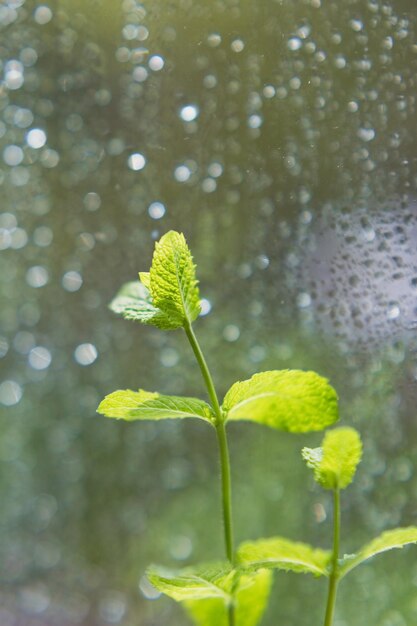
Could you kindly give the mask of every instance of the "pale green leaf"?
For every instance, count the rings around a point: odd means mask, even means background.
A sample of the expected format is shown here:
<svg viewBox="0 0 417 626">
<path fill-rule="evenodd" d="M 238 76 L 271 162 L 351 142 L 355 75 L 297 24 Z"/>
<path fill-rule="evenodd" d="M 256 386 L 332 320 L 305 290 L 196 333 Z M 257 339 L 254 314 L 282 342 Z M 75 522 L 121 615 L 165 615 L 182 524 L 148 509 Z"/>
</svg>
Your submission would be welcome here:
<svg viewBox="0 0 417 626">
<path fill-rule="evenodd" d="M 131 390 L 118 390 L 106 396 L 100 404 L 97 410 L 99 413 L 111 418 L 124 419 L 129 421 L 136 420 L 151 420 L 185 418 L 193 417 L 202 419 L 211 422 L 213 415 L 211 408 L 206 402 L 198 399 L 185 397 L 171 396 L 140 390 L 136 392 Z"/>
<path fill-rule="evenodd" d="M 153 305 L 149 292 L 145 285 L 138 281 L 126 283 L 121 289 L 109 305 L 112 311 L 123 316 L 126 320 L 132 320 L 141 322 L 145 324 L 152 325 L 165 330 L 172 330 L 178 328 L 177 324 L 173 323 L 167 315 Z"/>
<path fill-rule="evenodd" d="M 235 603 L 235 626 L 256 626 L 260 621 L 266 608 L 268 602 L 272 580 L 272 572 L 268 570 L 261 570 L 250 575 L 240 575 L 237 584 Z M 184 603 L 185 607 L 197 626 L 229 626 L 227 603 L 223 598 L 210 598 L 202 600 L 189 600 Z"/>
<path fill-rule="evenodd" d="M 228 420 L 251 420 L 278 429 L 293 432 L 304 432 L 321 430 L 334 423 L 338 418 L 338 397 L 335 391 L 326 379 L 311 371 L 289 370 L 260 372 L 248 380 L 235 383 L 225 396 L 222 408 Z"/>
<path fill-rule="evenodd" d="M 139 272 L 139 278 L 140 282 L 144 285 L 147 290 L 150 291 L 150 273 L 148 272 Z"/>
<path fill-rule="evenodd" d="M 321 486 L 327 489 L 344 489 L 352 482 L 358 465 L 361 459 L 362 453 L 362 443 L 358 432 L 354 429 L 350 427 L 341 427 L 326 432 L 322 443 L 322 447 L 314 449 L 306 448 L 302 449 L 302 455 L 308 466 L 314 470 L 314 478 Z"/>
<path fill-rule="evenodd" d="M 147 577 L 154 587 L 161 592 L 177 601 L 194 600 L 198 600 L 210 598 L 221 598 L 223 602 L 230 602 L 233 583 L 233 579 L 235 574 L 230 565 L 226 563 L 210 563 L 212 564 L 202 565 L 195 567 L 185 568 L 179 571 L 171 571 L 160 567 L 152 566 L 147 573 Z"/>
<path fill-rule="evenodd" d="M 403 548 L 405 545 L 417 543 L 417 527 L 412 526 L 410 527 L 398 528 L 384 532 L 361 549 L 358 554 L 345 556 L 340 567 L 339 572 L 340 577 L 344 576 L 354 568 L 376 555 L 394 549 Z"/>
<path fill-rule="evenodd" d="M 311 573 L 317 576 L 323 575 L 328 576 L 328 567 L 331 557 L 331 552 L 326 550 L 317 549 L 307 544 L 299 542 L 294 542 L 284 538 L 277 537 L 242 543 L 238 550 L 238 561 L 241 565 L 255 569 L 264 568 L 271 568 L 300 573 Z"/>
<path fill-rule="evenodd" d="M 173 231 L 169 231 L 156 244 L 150 274 L 150 291 L 153 305 L 164 313 L 177 328 L 195 320 L 201 312 L 199 293 L 194 265 L 192 257 L 183 234 Z"/>
</svg>

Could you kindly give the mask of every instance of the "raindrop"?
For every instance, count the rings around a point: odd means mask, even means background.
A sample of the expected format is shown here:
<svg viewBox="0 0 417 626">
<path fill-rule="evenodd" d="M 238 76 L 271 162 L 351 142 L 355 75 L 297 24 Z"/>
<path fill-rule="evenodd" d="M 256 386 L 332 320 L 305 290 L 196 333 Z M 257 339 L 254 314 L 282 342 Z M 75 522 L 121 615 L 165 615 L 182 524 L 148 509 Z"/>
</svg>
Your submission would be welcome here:
<svg viewBox="0 0 417 626">
<path fill-rule="evenodd" d="M 220 163 L 216 162 L 212 162 L 208 167 L 208 172 L 211 177 L 216 178 L 221 176 L 223 172 L 223 167 Z"/>
<path fill-rule="evenodd" d="M 41 157 L 41 162 L 44 167 L 49 168 L 53 168 L 57 166 L 59 162 L 59 155 L 55 150 L 51 149 L 47 149 L 42 152 Z"/>
<path fill-rule="evenodd" d="M 302 46 L 302 40 L 298 37 L 293 37 L 288 40 L 287 45 L 288 49 L 292 51 L 296 51 L 300 49 Z"/>
<path fill-rule="evenodd" d="M 151 56 L 148 63 L 149 67 L 152 71 L 159 71 L 163 69 L 165 63 L 163 57 L 162 57 L 158 55 L 154 55 L 152 56 Z"/>
<path fill-rule="evenodd" d="M 134 171 L 138 171 L 142 170 L 145 166 L 146 164 L 146 160 L 144 156 L 140 153 L 133 153 L 128 159 L 128 165 L 130 169 Z"/>
<path fill-rule="evenodd" d="M 240 331 L 239 327 L 233 324 L 229 324 L 224 328 L 223 332 L 223 336 L 226 341 L 230 342 L 234 342 L 238 340 L 240 336 Z"/>
<path fill-rule="evenodd" d="M 19 331 L 16 335 L 13 340 L 13 347 L 18 353 L 26 356 L 35 345 L 35 339 L 32 333 L 25 331 Z"/>
<path fill-rule="evenodd" d="M 178 364 L 179 360 L 179 356 L 177 351 L 171 348 L 166 348 L 161 351 L 160 361 L 163 366 L 168 368 L 173 367 Z"/>
<path fill-rule="evenodd" d="M 23 161 L 24 155 L 23 150 L 19 146 L 13 145 L 9 145 L 4 149 L 3 154 L 3 159 L 6 164 L 12 167 L 19 165 Z"/>
<path fill-rule="evenodd" d="M 269 99 L 274 97 L 276 93 L 274 86 L 270 85 L 268 85 L 263 88 L 263 95 L 267 98 Z"/>
<path fill-rule="evenodd" d="M 238 53 L 244 50 L 245 45 L 242 39 L 234 39 L 236 40 L 232 41 L 231 46 L 232 51 Z"/>
<path fill-rule="evenodd" d="M 189 180 L 191 176 L 191 170 L 185 165 L 181 165 L 175 168 L 174 175 L 175 179 L 179 182 L 185 182 Z"/>
<path fill-rule="evenodd" d="M 126 600 L 123 594 L 116 592 L 111 592 L 99 601 L 99 613 L 104 622 L 112 624 L 118 624 L 123 618 L 126 612 L 127 608 Z"/>
<path fill-rule="evenodd" d="M 38 149 L 43 147 L 46 143 L 47 139 L 46 133 L 41 129 L 37 128 L 29 131 L 26 136 L 26 141 L 29 146 L 34 149 Z"/>
<path fill-rule="evenodd" d="M 23 64 L 27 67 L 28 67 L 34 66 L 38 59 L 38 55 L 35 49 L 28 47 L 22 50 L 20 54 L 20 59 Z"/>
<path fill-rule="evenodd" d="M 148 208 L 148 213 L 151 218 L 156 220 L 160 219 L 165 215 L 166 211 L 166 209 L 164 205 L 160 202 L 152 202 Z"/>
<path fill-rule="evenodd" d="M 63 276 L 62 281 L 62 285 L 65 290 L 69 292 L 74 292 L 78 291 L 81 287 L 83 283 L 82 277 L 80 273 L 76 271 L 67 271 Z"/>
<path fill-rule="evenodd" d="M 6 380 L 0 384 L 0 403 L 6 406 L 12 406 L 16 404 L 21 400 L 23 393 L 21 386 L 17 382 L 10 380 Z"/>
<path fill-rule="evenodd" d="M 133 75 L 132 73 L 133 78 L 135 81 L 140 83 L 146 81 L 147 77 L 148 77 L 148 73 L 147 69 L 142 66 L 137 66 L 133 71 Z"/>
<path fill-rule="evenodd" d="M 188 105 L 186 105 L 182 107 L 179 113 L 180 116 L 183 121 L 188 122 L 194 121 L 198 116 L 199 114 L 199 110 L 197 106 L 192 104 Z"/>
<path fill-rule="evenodd" d="M 45 5 L 42 5 L 37 7 L 34 13 L 34 18 L 37 23 L 41 25 L 45 25 L 46 24 L 52 19 L 53 15 L 52 11 L 49 7 Z"/>
<path fill-rule="evenodd" d="M 184 560 L 190 557 L 193 547 L 192 542 L 190 538 L 186 536 L 177 536 L 170 546 L 170 552 L 172 557 L 177 560 Z"/>
<path fill-rule="evenodd" d="M 42 370 L 46 369 L 50 366 L 52 359 L 51 354 L 49 350 L 41 346 L 36 346 L 30 350 L 28 358 L 29 365 L 34 369 L 38 370 Z"/>
<path fill-rule="evenodd" d="M 101 199 L 98 193 L 94 192 L 88 192 L 84 197 L 83 201 L 85 208 L 89 211 L 95 211 L 99 209 L 101 205 Z"/>
<path fill-rule="evenodd" d="M 200 316 L 204 316 L 210 313 L 210 312 L 212 308 L 211 302 L 208 299 L 204 298 L 200 300 L 200 305 L 201 309 Z"/>
<path fill-rule="evenodd" d="M 77 346 L 74 352 L 74 357 L 77 363 L 83 366 L 88 366 L 94 363 L 98 357 L 98 353 L 96 348 L 93 344 L 89 343 L 85 343 Z"/>
<path fill-rule="evenodd" d="M 215 191 L 217 187 L 217 181 L 212 178 L 205 178 L 202 182 L 201 186 L 203 191 L 206 193 L 211 193 Z"/>
<path fill-rule="evenodd" d="M 299 293 L 297 297 L 297 306 L 300 308 L 308 308 L 311 304 L 311 296 L 307 293 Z"/>
<path fill-rule="evenodd" d="M 357 133 L 358 137 L 363 140 L 363 141 L 368 142 L 374 139 L 376 134 L 375 130 L 372 128 L 360 128 Z"/>
<path fill-rule="evenodd" d="M 398 318 L 399 317 L 400 317 L 401 312 L 400 308 L 397 304 L 393 304 L 388 307 L 387 313 L 387 317 L 389 320 L 393 320 Z"/>
<path fill-rule="evenodd" d="M 13 121 L 18 128 L 28 128 L 32 124 L 33 120 L 33 112 L 28 109 L 23 109 L 18 108 L 14 114 Z"/>
<path fill-rule="evenodd" d="M 45 286 L 48 282 L 49 278 L 48 272 L 46 268 L 42 266 L 33 266 L 27 271 L 26 276 L 26 281 L 31 287 L 38 288 Z"/>
<path fill-rule="evenodd" d="M 146 576 L 142 576 L 139 582 L 139 589 L 143 595 L 147 600 L 154 600 L 159 599 L 162 594 L 152 585 Z"/>
<path fill-rule="evenodd" d="M 17 90 L 23 85 L 24 81 L 24 69 L 23 65 L 20 61 L 12 60 L 7 62 L 5 68 L 5 83 L 8 88 L 12 90 Z"/>
<path fill-rule="evenodd" d="M 35 244 L 40 247 L 46 247 L 50 245 L 53 239 L 53 232 L 49 227 L 45 226 L 40 226 L 35 229 L 33 235 L 33 239 Z"/>
<path fill-rule="evenodd" d="M 360 32 L 363 28 L 364 26 L 361 20 L 357 19 L 351 19 L 350 21 L 350 25 L 353 31 L 354 30 L 356 32 Z"/>
<path fill-rule="evenodd" d="M 207 42 L 210 47 L 215 47 L 219 46 L 222 40 L 221 41 L 221 37 L 219 33 L 213 33 L 209 35 L 207 39 Z"/>
<path fill-rule="evenodd" d="M 248 122 L 248 126 L 253 129 L 257 129 L 261 127 L 263 121 L 261 116 L 257 114 L 254 114 L 249 117 Z"/>
</svg>

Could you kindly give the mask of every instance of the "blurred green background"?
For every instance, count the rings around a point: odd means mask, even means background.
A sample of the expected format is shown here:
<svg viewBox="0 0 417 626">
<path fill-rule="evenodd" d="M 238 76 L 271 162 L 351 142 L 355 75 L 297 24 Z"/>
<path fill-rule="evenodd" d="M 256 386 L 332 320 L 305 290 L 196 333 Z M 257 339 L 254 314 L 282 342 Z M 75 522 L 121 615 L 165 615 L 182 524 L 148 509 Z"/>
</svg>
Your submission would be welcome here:
<svg viewBox="0 0 417 626">
<path fill-rule="evenodd" d="M 186 340 L 179 332 L 163 333 L 118 319 L 106 307 L 120 285 L 148 268 L 155 240 L 171 228 L 185 232 L 197 263 L 206 313 L 195 325 L 221 394 L 235 381 L 267 368 L 311 368 L 328 377 L 340 394 L 343 423 L 355 425 L 362 433 L 366 452 L 354 483 L 343 499 L 342 551 L 349 553 L 386 528 L 417 523 L 416 341 L 417 299 L 417 151 L 415 138 L 417 57 L 415 0 L 256 0 L 102 0 L 54 0 L 44 4 L 30 0 L 4 0 L 0 6 L 0 618 L 1 626 L 180 626 L 188 623 L 180 607 L 168 599 L 156 599 L 143 574 L 150 561 L 176 566 L 223 557 L 218 464 L 213 433 L 201 423 L 121 424 L 99 417 L 94 410 L 105 393 L 127 387 L 193 395 L 205 392 Z M 303 445 L 318 446 L 320 434 L 296 437 L 246 424 L 230 426 L 236 540 L 279 534 L 327 547 L 331 539 L 331 501 L 314 483 L 299 454 Z M 351 575 L 341 586 L 335 626 L 408 626 L 417 623 L 417 551 L 411 548 L 380 558 Z M 307 577 L 278 574 L 263 626 L 308 626 L 322 623 L 326 583 Z"/>
</svg>

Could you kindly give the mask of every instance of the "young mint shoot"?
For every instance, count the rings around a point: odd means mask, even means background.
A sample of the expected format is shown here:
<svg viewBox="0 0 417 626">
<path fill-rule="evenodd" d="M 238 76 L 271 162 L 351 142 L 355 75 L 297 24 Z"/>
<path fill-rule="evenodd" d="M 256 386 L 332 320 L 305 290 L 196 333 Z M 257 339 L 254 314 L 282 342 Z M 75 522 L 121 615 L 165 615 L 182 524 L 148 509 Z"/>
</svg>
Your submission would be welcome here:
<svg viewBox="0 0 417 626">
<path fill-rule="evenodd" d="M 314 472 L 314 478 L 322 487 L 333 491 L 334 508 L 333 513 L 333 547 L 328 569 L 329 583 L 324 626 L 332 626 L 334 617 L 337 591 L 339 581 L 350 571 L 373 556 L 385 551 L 395 548 L 401 548 L 408 543 L 417 543 L 417 527 L 399 528 L 386 532 L 362 548 L 356 555 L 344 555 L 343 559 L 339 559 L 340 543 L 341 515 L 340 510 L 340 492 L 351 484 L 362 456 L 362 442 L 359 434 L 355 429 L 348 427 L 341 427 L 326 432 L 321 447 L 315 449 L 303 448 L 302 455 L 307 464 Z"/>
<path fill-rule="evenodd" d="M 211 374 L 193 328 L 193 323 L 201 312 L 196 268 L 183 234 L 169 231 L 156 244 L 150 271 L 139 273 L 140 280 L 124 285 L 110 305 L 111 309 L 125 318 L 165 330 L 184 329 L 200 369 L 206 388 L 210 404 L 200 399 L 165 395 L 147 391 L 118 390 L 105 397 L 98 408 L 98 412 L 108 417 L 127 420 L 193 418 L 202 419 L 215 429 L 220 457 L 224 537 L 227 562 L 223 564 L 212 564 L 170 573 L 151 568 L 148 575 L 153 584 L 162 592 L 183 603 L 187 611 L 198 626 L 257 626 L 268 600 L 271 578 L 271 567 L 282 565 L 295 571 L 310 571 L 318 576 L 325 572 L 329 554 L 300 544 L 280 543 L 280 555 L 271 563 L 270 546 L 264 545 L 262 554 L 255 558 L 248 544 L 235 551 L 233 533 L 231 478 L 226 422 L 233 420 L 252 421 L 280 430 L 296 433 L 322 430 L 338 420 L 338 396 L 326 379 L 313 372 L 291 370 L 262 372 L 245 381 L 234 383 L 220 404 Z"/>
</svg>

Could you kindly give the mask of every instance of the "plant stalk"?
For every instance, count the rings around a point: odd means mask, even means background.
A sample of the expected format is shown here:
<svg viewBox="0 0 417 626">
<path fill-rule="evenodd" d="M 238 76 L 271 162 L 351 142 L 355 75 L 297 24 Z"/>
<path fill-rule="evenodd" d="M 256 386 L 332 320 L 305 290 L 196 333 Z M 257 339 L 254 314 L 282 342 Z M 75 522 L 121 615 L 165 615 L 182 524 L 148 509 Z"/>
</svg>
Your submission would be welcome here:
<svg viewBox="0 0 417 626">
<path fill-rule="evenodd" d="M 339 576 L 338 568 L 339 569 L 338 561 L 339 557 L 340 535 L 341 518 L 340 511 L 340 491 L 336 488 L 334 491 L 334 503 L 333 538 L 333 549 L 331 569 L 329 580 L 328 594 L 324 626 L 332 626 L 333 623 Z"/>
<path fill-rule="evenodd" d="M 212 377 L 205 359 L 191 324 L 189 322 L 184 328 L 188 339 L 200 368 L 216 417 L 215 427 L 220 457 L 221 474 L 222 494 L 222 503 L 224 530 L 224 537 L 227 558 L 233 568 L 235 559 L 234 550 L 232 513 L 231 481 L 230 460 L 226 430 L 216 391 L 214 385 Z M 235 610 L 234 605 L 232 602 L 228 608 L 228 618 L 229 626 L 235 626 Z"/>
<path fill-rule="evenodd" d="M 188 339 L 200 368 L 203 378 L 205 382 L 210 399 L 218 421 L 222 421 L 221 411 L 216 391 L 214 385 L 212 377 L 203 354 L 190 322 L 184 328 Z"/>
<path fill-rule="evenodd" d="M 232 566 L 234 565 L 233 530 L 232 518 L 231 491 L 231 481 L 230 462 L 227 438 L 225 426 L 223 422 L 218 422 L 216 429 L 218 443 L 219 447 L 221 468 L 222 489 L 224 528 L 226 552 L 227 557 Z"/>
</svg>

